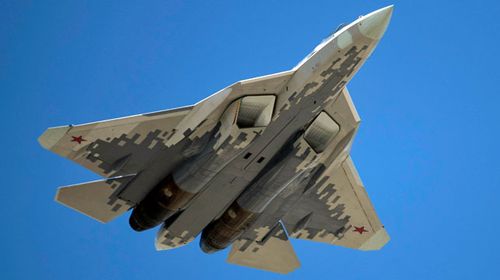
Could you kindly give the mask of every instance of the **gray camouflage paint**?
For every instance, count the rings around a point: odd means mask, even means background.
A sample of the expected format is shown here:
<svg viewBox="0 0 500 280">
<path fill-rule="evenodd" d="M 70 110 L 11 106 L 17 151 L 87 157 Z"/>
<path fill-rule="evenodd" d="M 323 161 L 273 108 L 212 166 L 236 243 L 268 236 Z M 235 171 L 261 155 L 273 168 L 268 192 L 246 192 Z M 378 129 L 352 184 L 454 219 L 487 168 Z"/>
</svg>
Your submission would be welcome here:
<svg viewBox="0 0 500 280">
<path fill-rule="evenodd" d="M 259 242 L 262 247 L 268 240 L 264 238 L 282 221 L 293 237 L 309 239 L 368 249 L 379 246 L 386 238 L 373 208 L 364 211 L 364 223 L 370 224 L 369 234 L 360 233 L 360 238 L 371 237 L 371 241 L 352 239 L 343 244 L 340 240 L 351 230 L 352 217 L 346 213 L 350 208 L 342 198 L 344 192 L 358 196 L 364 189 L 348 156 L 359 121 L 345 87 L 374 49 L 385 30 L 393 8 L 387 7 L 364 17 L 341 29 L 323 42 L 297 66 L 289 71 L 235 83 L 193 106 L 161 112 L 152 113 L 104 122 L 48 129 L 39 139 L 42 146 L 74 161 L 105 177 L 125 175 L 134 176 L 131 180 L 117 188 L 105 199 L 123 201 L 132 206 L 138 203 L 168 174 L 172 173 L 180 188 L 197 194 L 173 220 L 169 220 L 158 232 L 156 245 L 158 249 L 174 248 L 190 242 L 211 222 L 219 217 L 233 201 L 237 200 L 242 205 L 260 214 L 258 220 L 240 237 L 246 242 Z M 273 94 L 277 96 L 274 115 L 270 124 L 266 128 L 239 129 L 236 125 L 224 125 L 235 102 L 245 95 Z M 300 135 L 321 111 L 325 111 L 340 124 L 340 132 L 321 155 L 315 153 Z M 338 176 L 348 178 L 337 185 L 327 172 L 337 172 L 341 169 L 345 172 Z M 371 206 L 368 199 L 358 197 L 359 204 Z M 85 142 L 72 143 L 78 136 Z M 243 252 L 249 246 L 242 246 L 238 249 Z M 343 106 L 335 107 L 340 102 Z"/>
<path fill-rule="evenodd" d="M 278 102 L 286 98 L 286 102 L 281 106 L 271 122 L 261 136 L 253 142 L 251 148 L 240 154 L 252 153 L 250 160 L 238 157 L 233 160 L 228 169 L 222 169 L 206 187 L 208 192 L 219 193 L 225 193 L 225 197 L 219 197 L 214 194 L 203 196 L 203 200 L 197 203 L 197 198 L 193 200 L 192 206 L 199 205 L 198 207 L 192 207 L 178 217 L 179 221 L 175 221 L 166 228 L 162 228 L 164 235 L 160 233 L 157 242 L 157 248 L 164 249 L 184 244 L 196 237 L 206 225 L 210 223 L 214 217 L 220 216 L 223 212 L 257 176 L 265 166 L 266 161 L 257 163 L 256 158 L 270 159 L 280 150 L 295 133 L 305 129 L 309 122 L 330 102 L 334 100 L 361 65 L 375 46 L 377 41 L 362 36 L 354 25 L 343 32 L 356 33 L 359 40 L 343 48 L 332 48 L 337 50 L 327 64 L 322 67 L 315 64 L 309 69 L 309 61 L 299 67 L 281 92 L 277 94 Z M 309 82 L 298 84 L 295 80 L 299 79 L 301 75 L 310 77 Z M 243 170 L 246 180 L 234 180 L 235 175 Z M 181 242 L 173 245 L 166 237 L 167 233 Z M 183 219 L 189 221 L 196 220 L 198 224 L 186 224 Z M 311 57 L 311 61 L 321 54 L 322 49 Z M 221 186 L 231 186 L 231 191 Z M 199 214 L 196 215 L 187 215 L 191 212 Z M 330 44 L 336 45 L 334 39 Z M 205 200 L 211 201 L 209 206 Z M 205 213 L 200 218 L 199 213 Z"/>
</svg>

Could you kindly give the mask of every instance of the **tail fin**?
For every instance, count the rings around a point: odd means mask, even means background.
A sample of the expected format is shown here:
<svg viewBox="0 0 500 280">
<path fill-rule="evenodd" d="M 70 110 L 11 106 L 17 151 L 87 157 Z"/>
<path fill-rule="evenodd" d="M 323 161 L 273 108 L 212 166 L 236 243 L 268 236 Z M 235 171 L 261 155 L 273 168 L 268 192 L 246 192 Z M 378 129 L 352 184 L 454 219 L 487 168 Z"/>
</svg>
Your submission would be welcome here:
<svg viewBox="0 0 500 280">
<path fill-rule="evenodd" d="M 58 202 L 64 205 L 90 217 L 103 223 L 107 223 L 125 212 L 134 205 L 117 197 L 114 193 L 121 186 L 130 182 L 135 175 L 128 175 L 85 183 L 62 187 L 59 188 L 54 199 Z"/>
</svg>

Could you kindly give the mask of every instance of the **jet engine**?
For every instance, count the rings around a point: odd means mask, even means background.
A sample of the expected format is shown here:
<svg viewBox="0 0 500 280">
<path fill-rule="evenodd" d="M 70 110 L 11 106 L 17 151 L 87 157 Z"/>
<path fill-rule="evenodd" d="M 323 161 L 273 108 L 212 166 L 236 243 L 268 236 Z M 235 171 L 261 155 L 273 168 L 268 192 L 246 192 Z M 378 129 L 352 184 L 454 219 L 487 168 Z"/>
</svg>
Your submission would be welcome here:
<svg viewBox="0 0 500 280">
<path fill-rule="evenodd" d="M 172 175 L 170 175 L 163 180 L 147 195 L 143 201 L 135 207 L 129 219 L 129 223 L 132 229 L 136 231 L 143 231 L 154 227 L 162 223 L 181 209 L 195 194 L 182 190 L 175 182 Z"/>
</svg>

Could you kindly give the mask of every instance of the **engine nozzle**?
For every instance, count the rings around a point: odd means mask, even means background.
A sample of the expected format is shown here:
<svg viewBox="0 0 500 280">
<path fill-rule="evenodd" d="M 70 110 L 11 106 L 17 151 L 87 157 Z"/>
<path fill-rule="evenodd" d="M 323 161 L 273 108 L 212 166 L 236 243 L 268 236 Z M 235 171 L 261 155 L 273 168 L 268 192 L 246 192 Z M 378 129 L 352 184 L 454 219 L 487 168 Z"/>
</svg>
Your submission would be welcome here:
<svg viewBox="0 0 500 280">
<path fill-rule="evenodd" d="M 200 241 L 200 247 L 204 253 L 213 253 L 226 248 L 233 242 L 254 222 L 258 215 L 239 206 L 237 202 L 234 202 L 224 213 L 220 218 L 209 225 L 203 230 Z"/>
<path fill-rule="evenodd" d="M 193 193 L 190 193 L 183 190 L 176 184 L 171 175 L 169 175 L 154 188 L 139 205 L 137 205 L 130 216 L 129 221 L 130 227 L 136 231 L 143 231 L 155 227 L 163 222 L 173 215 L 185 206 L 194 195 Z"/>
</svg>

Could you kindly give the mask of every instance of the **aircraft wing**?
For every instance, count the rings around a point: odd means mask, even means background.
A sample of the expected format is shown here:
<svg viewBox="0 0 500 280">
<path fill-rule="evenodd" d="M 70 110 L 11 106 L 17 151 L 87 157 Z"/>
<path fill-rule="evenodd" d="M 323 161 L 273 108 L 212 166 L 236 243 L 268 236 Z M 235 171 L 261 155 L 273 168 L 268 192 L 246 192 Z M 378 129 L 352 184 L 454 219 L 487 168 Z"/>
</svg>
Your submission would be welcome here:
<svg viewBox="0 0 500 280">
<path fill-rule="evenodd" d="M 349 157 L 337 168 L 330 167 L 317 179 L 315 185 L 307 190 L 282 219 L 290 236 L 296 238 L 321 242 L 363 250 L 377 250 L 384 246 L 389 240 L 389 236 L 380 221 L 369 199 L 362 183 L 350 157 Z"/>
<path fill-rule="evenodd" d="M 157 151 L 163 147 L 163 142 L 171 136 L 177 124 L 191 111 L 192 107 L 181 108 L 133 116 L 73 126 L 73 125 L 49 128 L 38 139 L 43 147 L 61 156 L 69 159 L 106 178 L 122 175 L 136 174 L 150 160 Z"/>
</svg>

